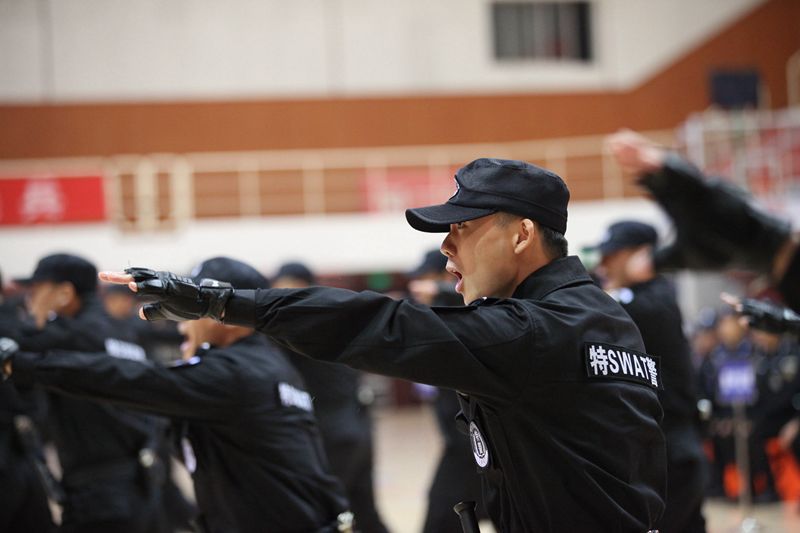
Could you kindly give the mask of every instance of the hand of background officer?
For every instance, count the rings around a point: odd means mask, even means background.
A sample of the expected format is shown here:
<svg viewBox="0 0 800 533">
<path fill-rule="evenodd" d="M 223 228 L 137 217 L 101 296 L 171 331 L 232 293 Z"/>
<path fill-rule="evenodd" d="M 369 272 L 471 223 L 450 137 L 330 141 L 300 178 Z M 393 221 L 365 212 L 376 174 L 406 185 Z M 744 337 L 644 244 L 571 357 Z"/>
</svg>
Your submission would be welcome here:
<svg viewBox="0 0 800 533">
<path fill-rule="evenodd" d="M 11 375 L 12 371 L 12 358 L 19 350 L 19 345 L 14 340 L 7 337 L 0 337 L 0 369 L 2 372 L 4 379 Z"/>
<path fill-rule="evenodd" d="M 624 169 L 637 175 L 640 183 L 647 189 L 672 219 L 676 230 L 676 241 L 670 246 L 656 251 L 654 255 L 655 266 L 659 269 L 682 268 L 717 270 L 730 267 L 736 267 L 774 274 L 773 268 L 780 251 L 789 238 L 789 224 L 765 213 L 752 205 L 751 199 L 745 192 L 722 180 L 705 179 L 699 171 L 686 161 L 634 132 L 623 131 L 608 138 L 608 146 L 613 156 Z"/>
<path fill-rule="evenodd" d="M 662 167 L 668 151 L 649 139 L 631 130 L 624 129 L 607 137 L 606 144 L 612 155 L 625 173 L 636 175 L 652 172 Z"/>
<path fill-rule="evenodd" d="M 735 311 L 741 315 L 749 327 L 771 333 L 800 332 L 800 316 L 789 308 L 766 301 L 749 298 L 740 299 L 724 292 L 720 298 L 733 307 Z"/>
<path fill-rule="evenodd" d="M 147 297 L 153 302 L 145 304 L 140 310 L 139 315 L 146 320 L 172 320 L 177 321 L 194 320 L 206 317 L 221 321 L 224 315 L 225 305 L 233 292 L 233 288 L 230 284 L 211 279 L 204 279 L 197 283 L 190 278 L 178 276 L 173 273 L 142 268 L 133 267 L 121 272 L 101 272 L 99 276 L 101 280 L 119 284 L 127 284 L 132 291 Z"/>
</svg>

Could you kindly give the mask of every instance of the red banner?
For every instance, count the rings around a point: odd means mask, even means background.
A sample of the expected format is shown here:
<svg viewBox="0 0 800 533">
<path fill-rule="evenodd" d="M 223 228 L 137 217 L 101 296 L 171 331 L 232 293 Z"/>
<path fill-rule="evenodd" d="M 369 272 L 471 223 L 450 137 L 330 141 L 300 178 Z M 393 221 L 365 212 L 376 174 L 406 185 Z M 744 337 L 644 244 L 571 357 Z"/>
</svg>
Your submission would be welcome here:
<svg viewBox="0 0 800 533">
<path fill-rule="evenodd" d="M 367 170 L 362 177 L 362 191 L 365 201 L 365 211 L 398 211 L 411 207 L 442 203 L 446 201 L 456 190 L 454 176 L 458 167 L 442 168 L 437 167 L 433 172 L 430 167 L 391 167 L 386 169 L 372 170 Z"/>
<path fill-rule="evenodd" d="M 103 179 L 100 175 L 49 175 L 45 176 L 0 178 L 0 225 L 56 224 L 66 222 L 102 221 L 106 219 Z"/>
</svg>

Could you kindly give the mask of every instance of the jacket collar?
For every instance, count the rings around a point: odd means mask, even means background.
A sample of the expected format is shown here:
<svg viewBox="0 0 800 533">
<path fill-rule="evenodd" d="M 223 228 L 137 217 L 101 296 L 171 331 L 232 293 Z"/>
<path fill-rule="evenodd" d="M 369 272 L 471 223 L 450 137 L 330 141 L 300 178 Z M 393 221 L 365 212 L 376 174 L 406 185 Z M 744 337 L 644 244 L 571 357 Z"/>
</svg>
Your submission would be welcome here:
<svg viewBox="0 0 800 533">
<path fill-rule="evenodd" d="M 514 291 L 513 298 L 536 299 L 541 299 L 550 293 L 561 288 L 571 285 L 589 283 L 594 283 L 577 255 L 557 259 L 538 269 L 525 279 Z"/>
</svg>

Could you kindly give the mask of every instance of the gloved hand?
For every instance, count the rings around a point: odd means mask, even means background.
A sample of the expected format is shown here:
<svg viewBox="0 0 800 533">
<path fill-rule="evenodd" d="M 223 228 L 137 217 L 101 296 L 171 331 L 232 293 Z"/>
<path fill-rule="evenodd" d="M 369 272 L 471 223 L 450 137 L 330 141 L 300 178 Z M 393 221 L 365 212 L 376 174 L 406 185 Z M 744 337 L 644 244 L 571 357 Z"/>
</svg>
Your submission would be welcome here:
<svg viewBox="0 0 800 533">
<path fill-rule="evenodd" d="M 0 337 L 0 371 L 2 373 L 4 380 L 7 376 L 6 369 L 6 364 L 19 350 L 19 345 L 13 339 L 6 337 Z"/>
<path fill-rule="evenodd" d="M 190 278 L 178 276 L 173 273 L 142 268 L 132 267 L 124 271 L 132 276 L 136 285 L 138 294 L 149 297 L 156 302 L 145 304 L 142 309 L 146 320 L 164 320 L 183 321 L 209 317 L 221 322 L 224 312 L 225 306 L 234 290 L 231 284 L 211 279 L 202 279 L 198 284 Z"/>
<path fill-rule="evenodd" d="M 750 327 L 772 333 L 800 332 L 800 315 L 785 307 L 761 300 L 747 298 L 742 300 L 735 306 L 736 310 L 746 318 Z"/>
<path fill-rule="evenodd" d="M 790 234 L 790 224 L 762 211 L 753 205 L 750 198 L 744 191 L 724 181 L 704 178 L 698 170 L 675 154 L 669 154 L 660 169 L 643 175 L 640 179 L 640 184 L 647 188 L 672 219 L 676 229 L 676 239 L 672 245 L 656 252 L 654 256 L 657 269 L 677 269 L 684 268 L 717 270 L 727 268 L 740 268 L 770 274 L 775 256 Z"/>
</svg>

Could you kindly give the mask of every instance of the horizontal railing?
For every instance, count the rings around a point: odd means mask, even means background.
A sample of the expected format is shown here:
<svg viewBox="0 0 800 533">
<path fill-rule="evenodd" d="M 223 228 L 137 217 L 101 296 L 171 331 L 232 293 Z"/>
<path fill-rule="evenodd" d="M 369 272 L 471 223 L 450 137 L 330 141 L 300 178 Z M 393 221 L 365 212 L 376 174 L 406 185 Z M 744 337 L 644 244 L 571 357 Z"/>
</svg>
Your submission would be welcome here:
<svg viewBox="0 0 800 533">
<path fill-rule="evenodd" d="M 604 135 L 501 143 L 416 146 L 170 154 L 164 153 L 87 158 L 62 158 L 0 161 L 0 177 L 53 177 L 90 174 L 104 176 L 108 217 L 125 230 L 147 230 L 174 227 L 193 218 L 235 217 L 387 211 L 442 201 L 454 191 L 453 174 L 458 167 L 473 159 L 484 156 L 526 160 L 553 170 L 566 179 L 574 200 L 610 199 L 636 195 L 637 191 L 625 182 L 619 170 L 604 149 Z M 658 131 L 647 134 L 668 144 L 672 142 L 672 132 Z"/>
</svg>

